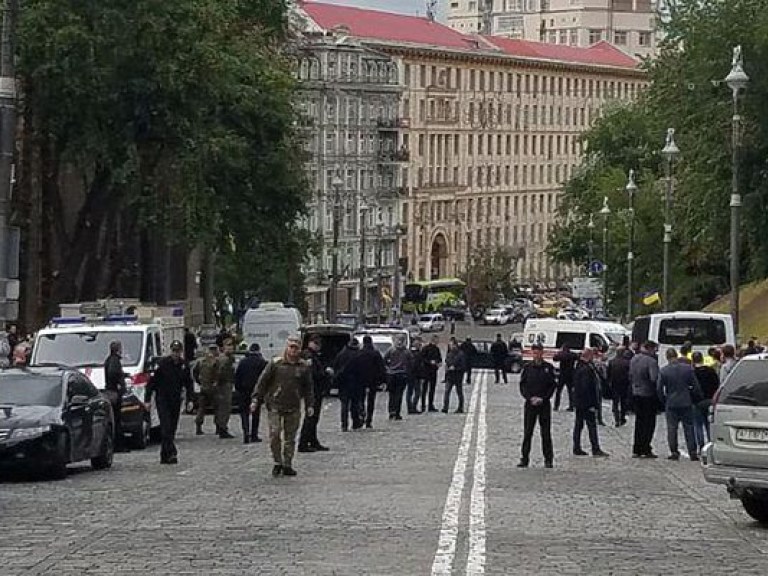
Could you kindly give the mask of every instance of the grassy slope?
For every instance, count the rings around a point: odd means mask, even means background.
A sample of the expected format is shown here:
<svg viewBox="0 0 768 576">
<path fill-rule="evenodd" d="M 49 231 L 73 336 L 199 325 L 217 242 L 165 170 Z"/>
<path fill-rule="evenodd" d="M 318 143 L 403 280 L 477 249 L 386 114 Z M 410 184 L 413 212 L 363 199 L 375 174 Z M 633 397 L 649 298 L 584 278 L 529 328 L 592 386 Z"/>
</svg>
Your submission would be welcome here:
<svg viewBox="0 0 768 576">
<path fill-rule="evenodd" d="M 753 336 L 764 343 L 768 341 L 768 280 L 763 280 L 742 286 L 740 294 L 740 323 L 741 341 L 745 342 Z M 730 297 L 726 295 L 707 306 L 704 310 L 709 312 L 728 313 L 730 304 Z"/>
</svg>

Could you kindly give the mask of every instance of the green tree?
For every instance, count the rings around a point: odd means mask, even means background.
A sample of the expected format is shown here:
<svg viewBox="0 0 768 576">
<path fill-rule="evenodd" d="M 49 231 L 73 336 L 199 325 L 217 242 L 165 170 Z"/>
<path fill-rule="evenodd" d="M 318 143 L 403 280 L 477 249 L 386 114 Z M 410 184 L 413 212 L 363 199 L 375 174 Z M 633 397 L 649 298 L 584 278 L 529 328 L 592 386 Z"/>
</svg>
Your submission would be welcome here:
<svg viewBox="0 0 768 576">
<path fill-rule="evenodd" d="M 481 305 L 489 306 L 496 300 L 498 293 L 507 296 L 512 296 L 514 292 L 514 273 L 517 261 L 517 250 L 507 246 L 497 246 L 492 249 L 478 248 L 473 250 L 470 260 L 471 264 L 462 276 L 467 285 L 467 294 L 470 306 Z"/>
</svg>

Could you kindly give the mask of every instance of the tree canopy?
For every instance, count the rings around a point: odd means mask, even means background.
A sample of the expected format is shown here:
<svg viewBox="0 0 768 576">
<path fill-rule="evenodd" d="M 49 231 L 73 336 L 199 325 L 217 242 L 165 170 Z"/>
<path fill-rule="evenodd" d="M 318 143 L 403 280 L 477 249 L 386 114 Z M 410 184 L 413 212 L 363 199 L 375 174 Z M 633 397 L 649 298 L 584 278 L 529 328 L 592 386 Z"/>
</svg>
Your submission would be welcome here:
<svg viewBox="0 0 768 576">
<path fill-rule="evenodd" d="M 650 85 L 636 102 L 607 108 L 603 117 L 584 135 L 589 147 L 580 169 L 566 185 L 549 251 L 557 261 L 586 264 L 590 213 L 597 218 L 606 196 L 611 212 L 608 223 L 608 282 L 613 311 L 624 310 L 626 299 L 626 259 L 628 244 L 628 201 L 625 189 L 629 169 L 637 172 L 635 259 L 635 303 L 639 303 L 642 292 L 661 288 L 663 221 L 666 163 L 661 154 L 668 128 L 673 128 L 681 152 L 674 166 L 674 190 L 671 213 L 672 231 L 670 308 L 699 308 L 728 289 L 732 92 L 723 81 L 731 68 L 732 48 L 741 44 L 745 70 L 752 80 L 739 98 L 743 138 L 739 184 L 743 199 L 741 270 L 745 280 L 768 276 L 768 237 L 761 233 L 768 225 L 768 184 L 766 177 L 768 146 L 768 3 L 764 0 L 730 0 L 726 2 L 703 2 L 682 1 L 671 4 L 671 18 L 666 24 L 658 58 L 644 62 Z"/>
</svg>

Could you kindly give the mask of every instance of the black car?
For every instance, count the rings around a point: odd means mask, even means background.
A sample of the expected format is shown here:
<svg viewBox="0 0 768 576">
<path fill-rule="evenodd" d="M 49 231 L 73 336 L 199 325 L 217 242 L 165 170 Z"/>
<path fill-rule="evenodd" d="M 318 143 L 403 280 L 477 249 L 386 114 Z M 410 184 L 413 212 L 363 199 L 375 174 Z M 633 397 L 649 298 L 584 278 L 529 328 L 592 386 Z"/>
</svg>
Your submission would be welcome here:
<svg viewBox="0 0 768 576">
<path fill-rule="evenodd" d="M 446 305 L 441 308 L 440 312 L 444 317 L 447 320 L 453 319 L 457 321 L 464 321 L 468 313 L 467 308 L 462 306 L 452 305 Z"/>
<path fill-rule="evenodd" d="M 344 324 L 316 324 L 302 327 L 302 349 L 306 348 L 310 338 L 314 335 L 319 335 L 321 342 L 321 348 L 319 354 L 322 361 L 325 366 L 331 366 L 336 357 L 352 339 L 354 331 L 354 327 Z M 330 386 L 332 390 L 336 389 L 335 383 Z"/>
<path fill-rule="evenodd" d="M 473 358 L 472 367 L 476 369 L 494 369 L 493 359 L 490 352 L 490 349 L 494 341 L 492 340 L 472 340 L 477 350 L 477 354 Z M 515 349 L 508 352 L 505 361 L 504 368 L 505 372 L 516 374 L 522 371 L 523 362 L 521 352 Z"/>
<path fill-rule="evenodd" d="M 67 464 L 87 460 L 96 469 L 111 468 L 113 457 L 113 417 L 111 405 L 86 376 L 74 369 L 62 368 L 37 368 L 33 369 L 11 369 L 0 371 L 0 469 L 33 469 L 43 471 L 54 478 L 66 477 Z"/>
</svg>

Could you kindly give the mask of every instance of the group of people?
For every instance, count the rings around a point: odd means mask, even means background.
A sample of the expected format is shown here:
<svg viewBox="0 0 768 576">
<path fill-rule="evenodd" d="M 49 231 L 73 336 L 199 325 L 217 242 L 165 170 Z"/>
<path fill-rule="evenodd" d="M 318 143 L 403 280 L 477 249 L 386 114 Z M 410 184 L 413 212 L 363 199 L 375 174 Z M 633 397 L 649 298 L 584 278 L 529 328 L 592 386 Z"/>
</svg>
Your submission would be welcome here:
<svg viewBox="0 0 768 576">
<path fill-rule="evenodd" d="M 603 390 L 610 392 L 615 426 L 620 427 L 627 423 L 627 414 L 632 410 L 635 415 L 634 439 L 632 453 L 635 458 L 657 458 L 652 447 L 658 413 L 664 411 L 670 460 L 679 460 L 678 432 L 682 426 L 689 458 L 696 462 L 705 443 L 710 440 L 708 415 L 712 400 L 721 382 L 736 363 L 736 349 L 731 345 L 710 349 L 706 355 L 694 350 L 690 342 L 686 342 L 679 349 L 669 348 L 665 351 L 666 365 L 660 370 L 656 342 L 630 343 L 627 337 L 606 362 L 597 360 L 598 351 L 588 348 L 579 355 L 564 347 L 552 358 L 559 363 L 559 375 L 551 363 L 544 360 L 542 346 L 536 343 L 532 345 L 533 360 L 525 365 L 521 374 L 520 391 L 524 399 L 523 439 L 519 467 L 526 468 L 529 464 L 532 437 L 538 422 L 541 431 L 542 449 L 545 467 L 553 467 L 554 454 L 551 433 L 552 397 L 555 411 L 559 408 L 562 390 L 567 388 L 569 400 L 568 410 L 575 413 L 572 441 L 573 454 L 577 456 L 589 455 L 582 447 L 583 428 L 587 428 L 592 456 L 607 457 L 599 443 L 598 425 L 605 425 L 602 419 Z"/>
<path fill-rule="evenodd" d="M 11 323 L 6 330 L 0 332 L 0 367 L 20 367 L 27 366 L 31 355 L 34 338 L 31 334 L 24 335 L 23 333 L 19 333 L 17 325 Z"/>
</svg>

